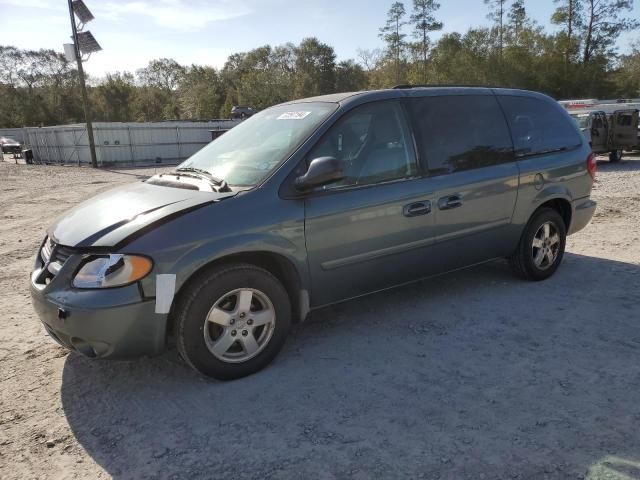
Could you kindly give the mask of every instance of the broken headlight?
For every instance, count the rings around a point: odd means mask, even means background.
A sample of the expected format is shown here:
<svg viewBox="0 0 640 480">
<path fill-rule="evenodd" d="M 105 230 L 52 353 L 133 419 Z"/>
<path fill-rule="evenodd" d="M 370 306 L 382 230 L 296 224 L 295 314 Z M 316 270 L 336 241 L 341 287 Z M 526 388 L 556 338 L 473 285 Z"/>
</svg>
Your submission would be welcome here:
<svg viewBox="0 0 640 480">
<path fill-rule="evenodd" d="M 151 271 L 153 264 L 149 258 L 135 255 L 115 254 L 109 255 L 90 257 L 83 264 L 75 276 L 73 282 L 73 286 L 77 288 L 106 288 L 124 286 L 135 282 L 143 278 Z"/>
</svg>

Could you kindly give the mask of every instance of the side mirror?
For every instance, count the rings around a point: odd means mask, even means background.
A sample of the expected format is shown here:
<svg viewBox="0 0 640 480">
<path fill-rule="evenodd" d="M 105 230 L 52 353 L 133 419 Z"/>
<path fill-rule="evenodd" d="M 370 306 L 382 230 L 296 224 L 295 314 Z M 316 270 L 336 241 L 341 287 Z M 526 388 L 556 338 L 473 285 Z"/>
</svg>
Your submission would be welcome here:
<svg viewBox="0 0 640 480">
<path fill-rule="evenodd" d="M 305 191 L 320 186 L 338 181 L 344 178 L 344 175 L 341 163 L 335 157 L 320 157 L 312 160 L 306 173 L 295 180 L 295 188 L 299 191 Z"/>
</svg>

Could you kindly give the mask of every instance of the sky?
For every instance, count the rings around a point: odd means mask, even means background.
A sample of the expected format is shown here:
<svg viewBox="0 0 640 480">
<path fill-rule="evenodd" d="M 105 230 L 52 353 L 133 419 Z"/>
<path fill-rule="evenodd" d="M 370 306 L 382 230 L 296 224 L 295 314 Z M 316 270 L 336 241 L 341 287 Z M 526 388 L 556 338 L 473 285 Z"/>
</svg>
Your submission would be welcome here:
<svg viewBox="0 0 640 480">
<path fill-rule="evenodd" d="M 84 28 L 91 31 L 104 50 L 94 54 L 85 65 L 85 70 L 95 77 L 102 77 L 106 72 L 133 71 L 144 66 L 153 58 L 170 57 L 182 64 L 196 64 L 222 67 L 229 54 L 248 50 L 267 44 L 276 45 L 288 42 L 298 43 L 305 37 L 313 36 L 334 47 L 339 60 L 357 57 L 358 48 L 371 49 L 382 47 L 382 42 L 378 37 L 378 30 L 384 23 L 391 0 L 114 0 L 84 0 L 96 18 Z M 0 0 L 0 44 L 29 49 L 51 48 L 62 52 L 62 44 L 70 42 L 70 21 L 66 0 Z M 472 26 L 488 25 L 487 8 L 482 0 L 440 0 L 441 7 L 436 16 L 445 23 L 442 33 L 432 35 L 435 40 L 443 33 L 455 31 L 463 32 Z M 549 28 L 549 18 L 554 8 L 553 0 L 530 0 L 525 2 L 529 15 L 542 25 Z M 628 50 L 632 40 L 640 40 L 640 31 L 622 35 L 619 42 L 620 51 Z M 640 19 L 640 2 L 636 0 L 632 16 Z M 411 0 L 405 0 L 405 5 L 410 11 Z"/>
</svg>

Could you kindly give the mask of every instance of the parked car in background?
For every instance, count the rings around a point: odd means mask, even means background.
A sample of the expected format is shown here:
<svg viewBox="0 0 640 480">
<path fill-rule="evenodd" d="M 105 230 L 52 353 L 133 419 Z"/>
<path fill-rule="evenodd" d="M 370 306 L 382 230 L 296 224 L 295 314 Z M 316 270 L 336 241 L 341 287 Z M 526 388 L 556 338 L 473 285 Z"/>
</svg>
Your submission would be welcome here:
<svg viewBox="0 0 640 480">
<path fill-rule="evenodd" d="M 519 90 L 478 88 L 406 88 L 331 95 L 291 102 L 263 110 L 203 148 L 171 172 L 108 191 L 72 209 L 49 228 L 37 254 L 30 282 L 34 307 L 49 334 L 62 345 L 89 357 L 122 358 L 159 353 L 172 336 L 184 361 L 204 375 L 229 380 L 254 373 L 271 362 L 283 346 L 292 324 L 304 320 L 315 309 L 427 277 L 505 256 L 519 277 L 537 281 L 551 277 L 562 261 L 567 236 L 587 226 L 597 205 L 589 198 L 597 166 L 591 148 L 565 110 L 546 95 Z"/>
<path fill-rule="evenodd" d="M 250 117 L 257 113 L 256 110 L 249 106 L 233 106 L 231 110 L 231 119 L 245 119 Z"/>
<path fill-rule="evenodd" d="M 22 148 L 21 144 L 17 140 L 7 137 L 0 137 L 0 146 L 3 153 L 9 153 L 16 154 L 21 153 L 21 148 Z"/>
<path fill-rule="evenodd" d="M 615 110 L 609 113 L 600 110 L 594 111 L 572 112 L 571 114 L 596 154 L 608 153 L 610 162 L 617 162 L 621 160 L 624 150 L 633 150 L 639 147 L 639 117 L 637 108 Z"/>
</svg>

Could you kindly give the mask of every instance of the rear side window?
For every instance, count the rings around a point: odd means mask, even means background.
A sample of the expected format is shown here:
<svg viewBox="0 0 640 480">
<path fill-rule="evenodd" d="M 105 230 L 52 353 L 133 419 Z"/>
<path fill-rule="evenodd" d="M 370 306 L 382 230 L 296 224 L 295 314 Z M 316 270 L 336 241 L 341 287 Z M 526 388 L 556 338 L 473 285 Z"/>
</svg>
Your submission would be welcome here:
<svg viewBox="0 0 640 480">
<path fill-rule="evenodd" d="M 441 96 L 414 98 L 407 102 L 415 127 L 415 132 L 422 156 L 426 163 L 431 174 L 442 174 L 473 169 L 504 163 L 513 160 L 513 147 L 507 124 L 495 97 L 491 95 L 465 95 L 463 96 Z"/>
<path fill-rule="evenodd" d="M 511 125 L 516 155 L 530 155 L 560 150 L 561 149 L 570 148 L 580 145 L 582 141 L 570 120 L 560 110 L 553 105 L 537 98 L 516 96 L 500 96 L 499 100 Z"/>
<path fill-rule="evenodd" d="M 619 114 L 617 120 L 617 124 L 621 126 L 631 126 L 632 124 L 632 115 L 630 114 Z"/>
</svg>

